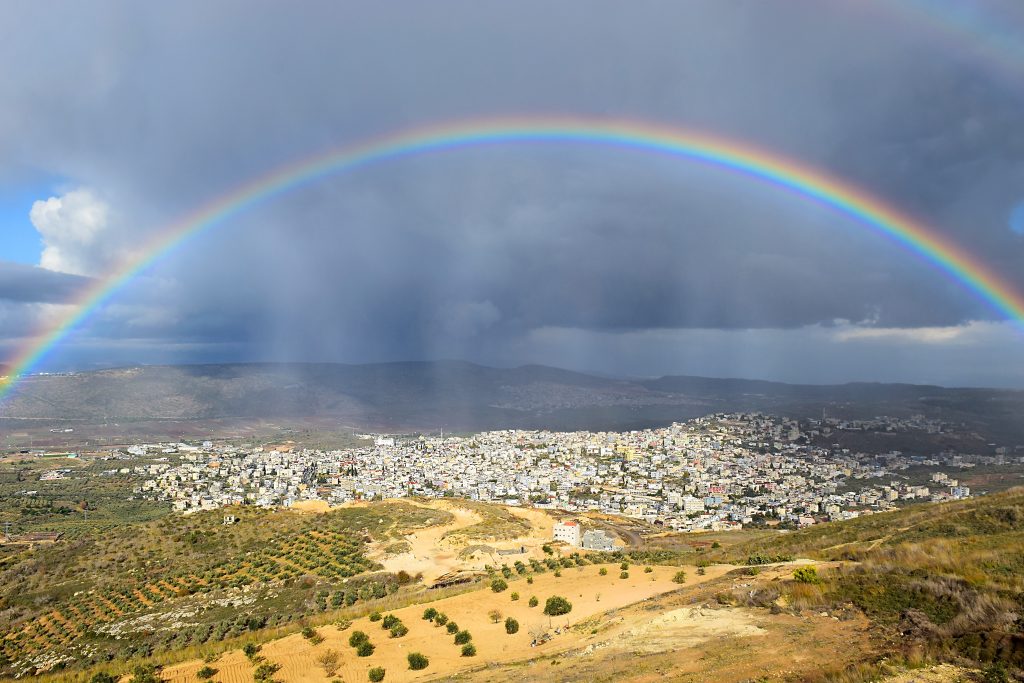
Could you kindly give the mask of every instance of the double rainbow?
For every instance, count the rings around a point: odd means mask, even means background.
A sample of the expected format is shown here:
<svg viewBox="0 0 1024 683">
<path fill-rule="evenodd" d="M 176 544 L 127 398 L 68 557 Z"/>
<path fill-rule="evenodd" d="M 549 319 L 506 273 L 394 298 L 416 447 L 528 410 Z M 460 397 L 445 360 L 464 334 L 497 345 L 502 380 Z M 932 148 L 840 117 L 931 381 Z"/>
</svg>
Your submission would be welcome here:
<svg viewBox="0 0 1024 683">
<path fill-rule="evenodd" d="M 374 163 L 433 152 L 452 151 L 467 147 L 521 143 L 574 143 L 602 145 L 653 153 L 713 166 L 766 183 L 827 207 L 909 250 L 952 278 L 1000 314 L 1024 327 L 1024 298 L 976 258 L 929 227 L 914 220 L 859 189 L 808 166 L 748 144 L 702 132 L 635 121 L 615 121 L 568 117 L 525 118 L 471 121 L 403 131 L 349 147 L 334 149 L 281 167 L 220 196 L 158 232 L 137 257 L 89 287 L 72 301 L 73 311 L 29 341 L 8 361 L 9 375 L 0 381 L 0 401 L 7 397 L 19 379 L 37 367 L 47 353 L 98 310 L 126 284 L 183 243 L 264 202 L 328 176 Z"/>
</svg>

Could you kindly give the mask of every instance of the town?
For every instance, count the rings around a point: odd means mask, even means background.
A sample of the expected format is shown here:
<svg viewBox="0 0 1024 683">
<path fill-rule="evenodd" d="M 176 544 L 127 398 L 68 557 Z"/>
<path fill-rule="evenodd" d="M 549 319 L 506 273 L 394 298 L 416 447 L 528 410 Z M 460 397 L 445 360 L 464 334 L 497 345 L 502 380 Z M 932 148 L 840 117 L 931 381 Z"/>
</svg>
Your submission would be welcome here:
<svg viewBox="0 0 1024 683">
<path fill-rule="evenodd" d="M 660 429 L 625 432 L 492 431 L 469 436 L 364 436 L 367 446 L 326 452 L 284 446 L 247 448 L 212 444 L 136 445 L 127 449 L 127 456 L 142 456 L 156 451 L 167 456 L 133 468 L 146 479 L 134 492 L 137 496 L 171 502 L 175 510 L 185 513 L 240 504 L 285 508 L 302 501 L 322 501 L 333 506 L 351 501 L 408 497 L 456 497 L 511 505 L 624 515 L 678 531 L 726 530 L 761 524 L 797 527 L 887 510 L 907 501 L 941 501 L 970 497 L 970 490 L 943 472 L 934 472 L 927 486 L 899 482 L 898 472 L 913 465 L 949 466 L 961 469 L 973 466 L 972 457 L 947 453 L 943 460 L 894 452 L 878 455 L 809 445 L 813 438 L 836 430 L 891 429 L 942 430 L 944 425 L 929 421 L 882 418 L 864 423 L 830 419 L 797 421 L 755 414 L 731 414 L 706 417 Z"/>
</svg>

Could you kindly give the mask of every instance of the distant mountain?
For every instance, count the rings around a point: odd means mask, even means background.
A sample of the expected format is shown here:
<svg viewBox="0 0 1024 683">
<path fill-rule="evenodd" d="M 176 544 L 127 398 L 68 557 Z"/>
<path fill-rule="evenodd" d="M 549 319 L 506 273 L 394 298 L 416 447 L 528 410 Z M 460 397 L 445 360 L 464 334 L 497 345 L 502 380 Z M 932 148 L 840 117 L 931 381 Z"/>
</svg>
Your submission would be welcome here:
<svg viewBox="0 0 1024 683">
<path fill-rule="evenodd" d="M 970 425 L 992 438 L 1024 443 L 1024 391 L 949 388 L 900 384 L 794 385 L 767 381 L 676 376 L 647 380 L 612 379 L 543 366 L 500 369 L 456 361 L 367 364 L 247 364 L 135 367 L 56 376 L 29 376 L 0 407 L 0 418 L 102 421 L 178 420 L 331 417 L 348 426 L 389 426 L 394 429 L 430 429 L 471 430 L 501 428 L 624 429 L 654 426 L 716 412 L 759 411 L 795 416 L 821 416 L 823 408 L 831 416 L 847 418 L 921 414 Z"/>
</svg>

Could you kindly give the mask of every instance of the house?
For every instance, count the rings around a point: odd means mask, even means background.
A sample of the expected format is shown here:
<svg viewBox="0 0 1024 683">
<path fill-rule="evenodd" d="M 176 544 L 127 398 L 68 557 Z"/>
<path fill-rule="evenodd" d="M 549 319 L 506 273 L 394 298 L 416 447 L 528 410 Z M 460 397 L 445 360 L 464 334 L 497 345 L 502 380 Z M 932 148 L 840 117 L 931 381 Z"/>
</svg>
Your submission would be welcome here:
<svg viewBox="0 0 1024 683">
<path fill-rule="evenodd" d="M 582 535 L 582 547 L 587 550 L 608 551 L 613 551 L 615 546 L 613 537 L 603 530 L 589 530 Z"/>
<path fill-rule="evenodd" d="M 575 521 L 569 521 L 565 522 L 558 522 L 554 525 L 553 536 L 553 540 L 564 542 L 573 547 L 579 547 L 581 544 L 581 531 L 579 523 Z"/>
</svg>

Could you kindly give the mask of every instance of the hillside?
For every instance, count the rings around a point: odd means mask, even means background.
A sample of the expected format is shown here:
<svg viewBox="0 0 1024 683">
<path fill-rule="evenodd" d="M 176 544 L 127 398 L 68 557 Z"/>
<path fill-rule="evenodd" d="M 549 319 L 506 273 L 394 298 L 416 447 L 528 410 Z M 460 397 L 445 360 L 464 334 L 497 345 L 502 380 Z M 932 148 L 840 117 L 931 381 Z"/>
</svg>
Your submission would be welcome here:
<svg viewBox="0 0 1024 683">
<path fill-rule="evenodd" d="M 844 418 L 921 414 L 967 425 L 987 439 L 1012 444 L 1024 442 L 1024 426 L 1017 418 L 1024 410 L 1024 392 L 889 384 L 797 385 L 748 380 L 674 377 L 646 380 L 611 379 L 540 366 L 499 369 L 462 362 L 449 361 L 348 365 L 341 364 L 152 366 L 53 376 L 29 376 L 0 407 L 0 421 L 39 420 L 95 422 L 157 420 L 179 421 L 239 418 L 297 419 L 328 416 L 352 427 L 421 430 L 447 429 L 469 431 L 506 428 L 595 429 L 628 429 L 659 425 L 716 412 L 761 411 L 795 417 L 828 415 Z"/>
</svg>

